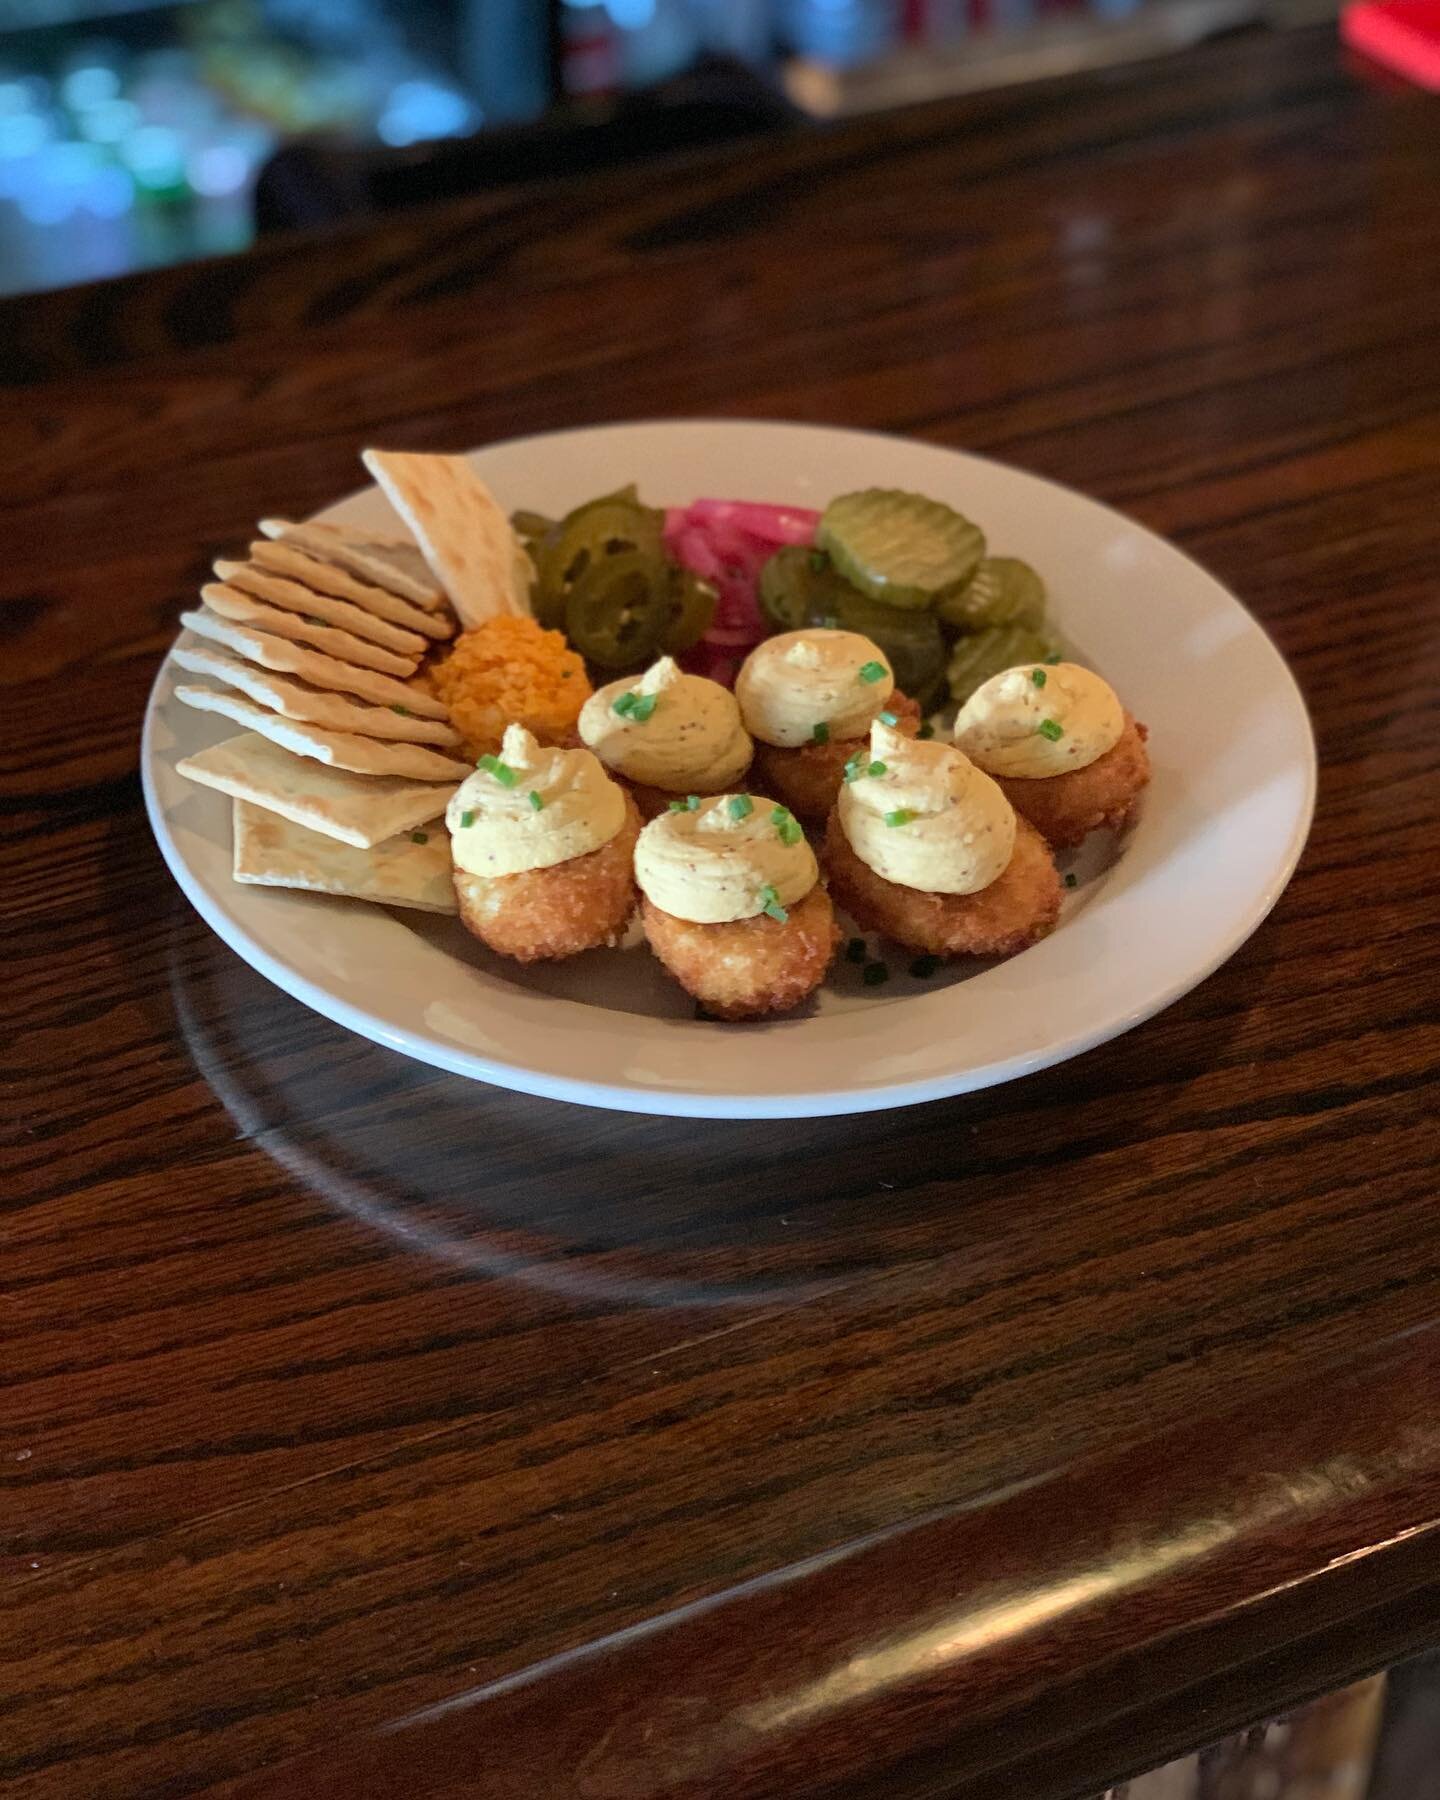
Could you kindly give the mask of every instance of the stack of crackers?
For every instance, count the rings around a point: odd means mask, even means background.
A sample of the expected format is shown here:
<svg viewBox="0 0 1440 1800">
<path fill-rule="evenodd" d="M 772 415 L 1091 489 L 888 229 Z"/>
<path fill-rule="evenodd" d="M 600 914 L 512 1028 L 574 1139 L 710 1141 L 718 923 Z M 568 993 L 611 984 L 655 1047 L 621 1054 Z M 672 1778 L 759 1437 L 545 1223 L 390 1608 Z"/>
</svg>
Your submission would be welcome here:
<svg viewBox="0 0 1440 1800">
<path fill-rule="evenodd" d="M 171 654 L 182 670 L 205 681 L 176 685 L 175 696 L 186 705 L 225 716 L 245 728 L 241 734 L 179 762 L 179 773 L 234 798 L 234 876 L 241 882 L 302 888 L 434 911 L 455 911 L 448 839 L 441 816 L 454 787 L 471 772 L 446 710 L 419 673 L 423 661 L 456 630 L 449 603 L 415 544 L 399 537 L 327 525 L 265 519 L 245 561 L 217 560 L 200 609 L 181 616 L 196 641 L 182 641 Z"/>
</svg>

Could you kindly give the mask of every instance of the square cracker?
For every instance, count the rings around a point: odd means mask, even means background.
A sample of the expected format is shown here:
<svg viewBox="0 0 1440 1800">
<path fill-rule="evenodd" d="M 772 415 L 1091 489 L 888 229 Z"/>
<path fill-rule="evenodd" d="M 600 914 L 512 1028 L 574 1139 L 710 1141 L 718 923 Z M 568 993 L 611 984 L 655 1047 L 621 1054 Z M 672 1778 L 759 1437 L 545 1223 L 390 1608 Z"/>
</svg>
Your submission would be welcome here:
<svg viewBox="0 0 1440 1800">
<path fill-rule="evenodd" d="M 290 543 L 311 554 L 374 583 L 430 611 L 445 611 L 449 604 L 417 545 L 410 538 L 370 527 L 343 526 L 321 521 L 299 523 L 277 518 L 261 519 L 260 530 L 271 540 Z"/>
<path fill-rule="evenodd" d="M 367 450 L 361 458 L 416 538 L 430 566 L 441 581 L 464 627 L 472 628 L 496 614 L 529 614 L 528 560 L 503 510 L 465 457 Z"/>
<path fill-rule="evenodd" d="M 411 660 L 420 658 L 430 646 L 425 636 L 394 624 L 353 603 L 254 563 L 220 558 L 212 566 L 220 582 L 260 601 L 322 624 L 339 628 L 366 642 Z M 278 547 L 266 544 L 267 551 Z"/>
<path fill-rule="evenodd" d="M 458 748 L 461 740 L 452 726 L 438 720 L 418 716 L 407 703 L 371 705 L 255 665 L 211 643 L 188 644 L 181 642 L 170 651 L 173 661 L 187 672 L 207 676 L 236 689 L 257 703 L 287 718 L 329 729 L 388 741 L 436 745 L 445 748 Z"/>
<path fill-rule="evenodd" d="M 250 563 L 267 572 L 300 583 L 304 588 L 351 604 L 393 625 L 440 642 L 454 635 L 454 624 L 448 608 L 438 612 L 424 608 L 290 543 L 262 538 L 252 542 L 249 548 Z"/>
<path fill-rule="evenodd" d="M 174 688 L 175 698 L 194 709 L 216 713 L 247 727 L 300 756 L 360 775 L 408 777 L 413 779 L 459 783 L 471 773 L 473 765 L 423 745 L 381 741 L 289 719 L 264 708 L 236 691 L 180 684 Z"/>
<path fill-rule="evenodd" d="M 215 612 L 232 621 L 262 629 L 275 636 L 306 644 L 352 665 L 399 678 L 413 674 L 418 664 L 418 655 L 402 656 L 361 639 L 347 631 L 319 623 L 311 624 L 305 615 L 267 605 L 223 582 L 207 583 L 201 589 L 202 600 Z"/>
<path fill-rule="evenodd" d="M 423 832 L 403 832 L 368 849 L 359 849 L 306 829 L 274 813 L 238 799 L 234 803 L 234 878 L 242 883 L 299 889 L 437 913 L 457 912 L 448 834 L 441 820 L 430 823 Z"/>
<path fill-rule="evenodd" d="M 227 648 L 263 668 L 294 675 L 319 688 L 350 694 L 383 705 L 401 705 L 426 718 L 449 720 L 449 710 L 423 686 L 359 667 L 286 639 L 221 617 L 208 608 L 181 613 L 180 623 L 195 634 Z"/>
<path fill-rule="evenodd" d="M 371 848 L 402 832 L 417 829 L 444 812 L 456 783 L 423 783 L 396 777 L 365 776 L 337 770 L 293 754 L 256 733 L 246 732 L 180 761 L 176 766 L 182 776 L 272 812 L 313 831 L 362 848 Z"/>
</svg>

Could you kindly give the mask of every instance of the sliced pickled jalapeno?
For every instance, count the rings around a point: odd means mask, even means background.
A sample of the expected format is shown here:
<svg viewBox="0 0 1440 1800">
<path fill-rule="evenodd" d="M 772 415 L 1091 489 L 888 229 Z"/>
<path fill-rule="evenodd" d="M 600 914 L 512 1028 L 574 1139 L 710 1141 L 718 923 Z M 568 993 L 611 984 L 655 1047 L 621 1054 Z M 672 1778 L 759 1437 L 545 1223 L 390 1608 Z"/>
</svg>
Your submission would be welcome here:
<svg viewBox="0 0 1440 1800">
<path fill-rule="evenodd" d="M 649 660 L 658 648 L 672 616 L 672 597 L 668 566 L 659 558 L 637 550 L 623 550 L 602 556 L 588 566 L 572 582 L 564 602 L 564 627 L 571 644 L 589 661 L 602 668 L 621 670 Z"/>
<path fill-rule="evenodd" d="M 511 526 L 519 537 L 530 542 L 542 539 L 555 527 L 556 521 L 536 512 L 520 509 L 511 515 Z"/>
<path fill-rule="evenodd" d="M 659 640 L 659 649 L 666 654 L 675 655 L 695 646 L 712 623 L 717 597 L 715 589 L 691 571 L 672 565 L 666 571 L 668 579 L 668 615 Z"/>
<path fill-rule="evenodd" d="M 619 494 L 601 497 L 574 510 L 540 540 L 533 551 L 537 567 L 535 611 L 542 624 L 557 624 L 569 616 L 568 601 L 572 588 L 586 572 L 609 557 L 627 553 L 642 553 L 656 562 L 663 561 L 663 514 L 641 505 L 629 489 Z"/>
</svg>

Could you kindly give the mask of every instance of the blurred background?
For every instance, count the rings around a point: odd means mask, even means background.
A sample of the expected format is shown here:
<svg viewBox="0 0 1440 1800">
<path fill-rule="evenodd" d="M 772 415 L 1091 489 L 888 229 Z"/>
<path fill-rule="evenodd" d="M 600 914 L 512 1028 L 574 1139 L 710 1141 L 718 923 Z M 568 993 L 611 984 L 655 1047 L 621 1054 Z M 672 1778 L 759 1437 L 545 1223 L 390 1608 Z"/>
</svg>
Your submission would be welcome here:
<svg viewBox="0 0 1440 1800">
<path fill-rule="evenodd" d="M 0 294 L 42 289 L 244 247 L 259 231 L 337 219 L 506 180 L 541 179 L 575 166 L 641 160 L 682 146 L 810 125 L 819 119 L 1174 49 L 1222 30 L 1283 27 L 1334 11 L 1334 0 L 603 0 L 46 0 L 0 0 Z"/>
</svg>

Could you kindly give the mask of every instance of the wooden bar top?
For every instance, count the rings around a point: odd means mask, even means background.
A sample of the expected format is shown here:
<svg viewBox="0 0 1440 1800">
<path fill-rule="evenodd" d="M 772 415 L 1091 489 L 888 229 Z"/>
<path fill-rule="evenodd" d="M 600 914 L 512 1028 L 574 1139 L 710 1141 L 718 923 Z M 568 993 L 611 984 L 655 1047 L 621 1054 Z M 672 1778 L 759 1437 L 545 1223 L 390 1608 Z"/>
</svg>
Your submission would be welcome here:
<svg viewBox="0 0 1440 1800">
<path fill-rule="evenodd" d="M 1440 1633 L 1440 1127 L 1440 803 L 1440 114 L 1433 101 L 1347 62 L 1321 30 L 1233 41 L 1164 61 L 536 189 L 512 189 L 93 288 L 0 302 L 0 677 L 4 683 L 5 1123 L 0 1155 L 0 1792 L 9 1800 L 518 1796 L 1069 1799 L 1386 1662 Z M 1074 483 L 1177 540 L 1239 592 L 1291 659 L 1316 719 L 1323 779 L 1310 850 L 1270 920 L 1230 963 L 1158 1019 L 1070 1064 L 985 1093 L 905 1111 L 802 1123 L 690 1123 L 590 1112 L 468 1084 L 346 1034 L 274 989 L 211 936 L 167 877 L 142 815 L 136 745 L 148 684 L 207 563 L 268 513 L 304 514 L 358 485 L 361 444 L 453 449 L 586 421 L 683 413 L 797 418 L 882 428 L 977 450 Z"/>
</svg>

